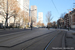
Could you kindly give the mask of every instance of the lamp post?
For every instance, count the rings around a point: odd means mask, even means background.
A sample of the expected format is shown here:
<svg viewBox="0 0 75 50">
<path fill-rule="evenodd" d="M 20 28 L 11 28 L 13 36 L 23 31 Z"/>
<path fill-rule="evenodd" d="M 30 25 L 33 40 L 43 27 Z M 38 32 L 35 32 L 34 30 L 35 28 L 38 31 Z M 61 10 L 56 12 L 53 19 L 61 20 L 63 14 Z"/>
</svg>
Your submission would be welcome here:
<svg viewBox="0 0 75 50">
<path fill-rule="evenodd" d="M 8 27 L 8 0 L 7 1 L 7 7 L 6 18 L 5 24 L 5 28 Z"/>
<path fill-rule="evenodd" d="M 68 12 L 68 32 L 70 28 L 70 22 L 69 24 L 70 20 L 70 17 Z"/>
<path fill-rule="evenodd" d="M 68 32 L 70 28 L 70 22 L 69 24 L 70 20 L 70 13 L 68 13 Z M 67 9 L 68 11 L 68 12 L 72 9 Z"/>
<path fill-rule="evenodd" d="M 32 31 L 33 20 L 32 22 L 32 14 L 31 15 L 31 25 L 30 26 Z M 34 10 L 30 10 L 31 12 L 32 13 L 32 11 L 36 10 L 35 8 Z"/>
<path fill-rule="evenodd" d="M 32 31 L 32 23 L 33 25 L 32 20 L 32 14 L 31 16 L 31 25 L 30 26 Z M 31 12 L 32 13 L 32 10 L 30 10 Z"/>
</svg>

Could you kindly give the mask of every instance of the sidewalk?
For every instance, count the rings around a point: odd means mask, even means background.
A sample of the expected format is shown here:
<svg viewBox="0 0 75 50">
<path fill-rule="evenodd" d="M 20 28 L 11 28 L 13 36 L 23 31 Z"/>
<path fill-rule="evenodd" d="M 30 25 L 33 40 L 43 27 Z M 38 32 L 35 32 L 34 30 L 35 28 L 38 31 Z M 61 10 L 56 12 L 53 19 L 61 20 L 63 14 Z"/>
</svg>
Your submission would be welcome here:
<svg viewBox="0 0 75 50">
<path fill-rule="evenodd" d="M 9 30 L 18 29 L 20 28 L 6 28 L 5 30 Z M 2 30 L 1 28 L 0 31 L 4 30 L 3 28 Z"/>
<path fill-rule="evenodd" d="M 71 30 L 69 31 L 67 31 L 66 38 L 66 47 L 70 50 L 75 50 L 75 31 Z"/>
<path fill-rule="evenodd" d="M 32 29 L 30 28 L 6 28 L 5 30 L 12 30 L 23 29 Z M 0 31 L 1 31 L 5 29 L 0 29 Z"/>
</svg>

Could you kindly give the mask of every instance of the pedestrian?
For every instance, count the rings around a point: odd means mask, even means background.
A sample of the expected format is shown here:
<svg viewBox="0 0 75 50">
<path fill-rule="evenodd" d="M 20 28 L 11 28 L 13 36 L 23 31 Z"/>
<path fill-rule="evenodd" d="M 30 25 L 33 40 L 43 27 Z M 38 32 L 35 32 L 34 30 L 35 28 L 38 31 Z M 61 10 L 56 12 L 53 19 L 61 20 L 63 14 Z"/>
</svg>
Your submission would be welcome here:
<svg viewBox="0 0 75 50">
<path fill-rule="evenodd" d="M 49 26 L 47 25 L 48 30 L 49 30 Z"/>
<path fill-rule="evenodd" d="M 32 31 L 32 22 L 30 26 L 31 28 Z"/>
</svg>

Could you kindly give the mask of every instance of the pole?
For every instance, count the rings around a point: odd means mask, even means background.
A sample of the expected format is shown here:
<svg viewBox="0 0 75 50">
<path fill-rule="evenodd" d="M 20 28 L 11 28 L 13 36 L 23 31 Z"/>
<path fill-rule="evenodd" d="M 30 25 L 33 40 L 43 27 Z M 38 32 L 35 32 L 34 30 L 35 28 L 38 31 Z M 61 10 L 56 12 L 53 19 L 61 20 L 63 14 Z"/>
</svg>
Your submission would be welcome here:
<svg viewBox="0 0 75 50">
<path fill-rule="evenodd" d="M 6 16 L 5 27 L 8 27 L 8 0 L 7 1 L 7 9 Z"/>
<path fill-rule="evenodd" d="M 32 14 L 31 14 L 31 26 L 30 26 L 32 31 L 32 25 L 33 25 L 33 21 L 32 21 Z M 32 11 L 34 11 L 34 10 L 30 10 L 31 11 L 30 13 L 32 13 Z M 36 10 L 36 9 L 35 9 Z"/>
<path fill-rule="evenodd" d="M 31 31 L 32 29 L 32 15 L 31 16 Z M 32 13 L 32 11 L 30 12 Z"/>
<path fill-rule="evenodd" d="M 70 17 L 68 12 L 68 32 L 70 28 L 69 21 L 70 23 Z M 69 12 L 71 9 L 68 9 Z"/>
<path fill-rule="evenodd" d="M 68 32 L 69 30 L 69 13 L 68 15 Z"/>
<path fill-rule="evenodd" d="M 75 9 L 75 3 L 72 4 L 74 4 L 73 6 Z"/>
</svg>

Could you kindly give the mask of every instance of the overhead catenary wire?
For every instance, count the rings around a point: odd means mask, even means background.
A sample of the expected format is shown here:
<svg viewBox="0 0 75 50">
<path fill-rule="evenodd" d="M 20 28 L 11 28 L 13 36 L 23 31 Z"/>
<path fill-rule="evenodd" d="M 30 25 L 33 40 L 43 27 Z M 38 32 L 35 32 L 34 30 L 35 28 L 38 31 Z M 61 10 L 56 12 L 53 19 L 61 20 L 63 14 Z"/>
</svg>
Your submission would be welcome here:
<svg viewBox="0 0 75 50">
<path fill-rule="evenodd" d="M 74 2 L 73 5 L 74 9 L 75 7 L 75 0 L 72 2 Z"/>
<path fill-rule="evenodd" d="M 56 7 L 56 5 L 55 5 L 53 0 L 51 0 L 55 8 L 59 15 L 58 9 Z"/>
</svg>

